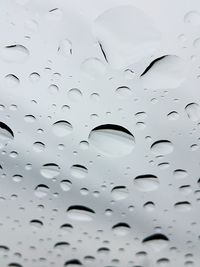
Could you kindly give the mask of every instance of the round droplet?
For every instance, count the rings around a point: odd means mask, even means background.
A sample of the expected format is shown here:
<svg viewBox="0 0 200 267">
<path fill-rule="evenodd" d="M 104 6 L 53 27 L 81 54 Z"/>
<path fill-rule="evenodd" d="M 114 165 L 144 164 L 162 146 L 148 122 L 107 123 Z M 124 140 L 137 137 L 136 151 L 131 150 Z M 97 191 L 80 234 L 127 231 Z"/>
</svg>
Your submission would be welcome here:
<svg viewBox="0 0 200 267">
<path fill-rule="evenodd" d="M 51 163 L 47 163 L 49 164 L 45 164 L 41 167 L 40 172 L 42 176 L 48 179 L 52 179 L 56 177 L 60 174 L 60 168 L 57 164 Z"/>
<path fill-rule="evenodd" d="M 114 187 L 111 192 L 112 197 L 115 201 L 119 201 L 127 198 L 129 193 L 128 189 L 124 186 L 116 186 L 118 187 Z"/>
<path fill-rule="evenodd" d="M 14 134 L 12 130 L 11 131 L 10 127 L 8 127 L 5 123 L 1 122 L 0 123 L 0 139 L 4 141 L 8 141 L 14 139 Z"/>
<path fill-rule="evenodd" d="M 191 103 L 189 104 L 185 107 L 185 110 L 188 117 L 191 121 L 195 122 L 199 120 L 200 120 L 200 106 L 196 103 Z"/>
<path fill-rule="evenodd" d="M 17 45 L 12 45 L 4 47 L 1 51 L 0 53 L 3 60 L 4 59 L 5 61 L 12 62 L 21 63 L 25 61 L 28 57 L 29 56 L 29 52 L 27 48 L 22 45 L 16 44 Z"/>
<path fill-rule="evenodd" d="M 4 82 L 3 80 L 4 86 L 5 86 L 9 88 L 12 88 L 18 86 L 20 82 L 19 78 L 13 74 L 9 74 L 4 77 Z"/>
<path fill-rule="evenodd" d="M 102 125 L 95 128 L 90 132 L 89 139 L 89 143 L 94 146 L 95 149 L 99 152 L 107 156 L 114 157 L 122 157 L 127 155 L 131 153 L 133 149 L 135 144 L 135 140 L 133 135 L 126 129 L 123 127 L 117 125 L 109 124 L 105 124 L 107 125 Z"/>
<path fill-rule="evenodd" d="M 129 234 L 130 230 L 130 226 L 128 224 L 124 223 L 119 223 L 115 225 L 112 227 L 113 233 L 114 231 L 115 235 L 120 236 L 127 236 L 125 235 Z"/>
<path fill-rule="evenodd" d="M 57 122 L 53 124 L 53 133 L 58 137 L 64 137 L 68 135 L 72 132 L 72 126 L 69 122 L 65 121 L 57 121 Z"/>
<path fill-rule="evenodd" d="M 63 191 L 69 191 L 71 189 L 72 183 L 68 180 L 63 180 L 60 182 L 60 186 Z"/>
<path fill-rule="evenodd" d="M 69 99 L 73 101 L 74 102 L 79 101 L 82 97 L 82 93 L 79 89 L 75 88 L 72 89 L 68 91 L 68 95 Z"/>
<path fill-rule="evenodd" d="M 154 250 L 158 252 L 162 250 L 168 246 L 169 239 L 164 235 L 162 234 L 154 234 L 149 236 L 144 239 L 143 240 L 143 244 L 148 246 Z"/>
<path fill-rule="evenodd" d="M 196 26 L 200 25 L 200 13 L 196 11 L 189 11 L 189 12 L 185 14 L 184 18 L 184 22 L 188 24 L 190 24 L 194 26 Z"/>
<path fill-rule="evenodd" d="M 69 218 L 73 220 L 80 221 L 89 221 L 93 220 L 93 218 L 95 214 L 95 212 L 91 209 L 87 207 L 83 206 L 72 206 L 68 208 L 67 213 Z"/>
<path fill-rule="evenodd" d="M 49 191 L 49 187 L 47 185 L 41 184 L 37 186 L 34 191 L 35 196 L 39 198 L 43 198 L 46 197 Z"/>
<path fill-rule="evenodd" d="M 169 154 L 173 152 L 174 148 L 173 144 L 170 141 L 166 140 L 161 140 L 154 142 L 151 147 L 151 152 L 157 156 L 165 155 Z"/>
<path fill-rule="evenodd" d="M 76 178 L 81 179 L 86 177 L 88 173 L 88 169 L 85 167 L 81 165 L 75 164 L 77 165 L 73 165 L 70 170 L 70 173 L 72 177 Z"/>
<path fill-rule="evenodd" d="M 178 202 L 174 204 L 175 209 L 178 211 L 183 212 L 191 210 L 192 207 L 190 202 L 186 201 L 182 201 L 184 202 Z"/>
<path fill-rule="evenodd" d="M 158 189 L 159 185 L 159 181 L 158 177 L 154 176 L 156 175 L 147 174 L 146 175 L 142 175 L 138 176 L 134 179 L 134 184 L 139 191 L 146 192 L 154 191 L 154 190 Z"/>
</svg>

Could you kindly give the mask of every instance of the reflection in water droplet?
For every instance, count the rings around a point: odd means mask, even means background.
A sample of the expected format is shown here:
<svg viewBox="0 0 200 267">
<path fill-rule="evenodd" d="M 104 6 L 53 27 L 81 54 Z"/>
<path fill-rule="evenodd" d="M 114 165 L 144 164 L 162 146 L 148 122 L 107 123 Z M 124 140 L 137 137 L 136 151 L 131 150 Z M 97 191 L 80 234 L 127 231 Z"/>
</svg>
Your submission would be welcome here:
<svg viewBox="0 0 200 267">
<path fill-rule="evenodd" d="M 48 179 L 51 179 L 57 177 L 60 173 L 60 168 L 57 164 L 51 163 L 47 163 L 49 164 L 45 164 L 41 167 L 40 172 L 42 176 Z"/>
<path fill-rule="evenodd" d="M 145 174 L 147 175 L 143 175 L 137 176 L 134 180 L 134 184 L 139 191 L 146 192 L 154 191 L 154 190 L 158 189 L 159 185 L 159 180 L 156 176 L 149 174 Z"/>
<path fill-rule="evenodd" d="M 72 177 L 76 178 L 81 179 L 86 177 L 88 172 L 87 168 L 81 165 L 75 164 L 77 165 L 73 165 L 70 170 L 70 173 Z"/>
<path fill-rule="evenodd" d="M 72 206 L 68 208 L 67 213 L 69 218 L 73 220 L 82 221 L 89 221 L 93 220 L 93 218 L 95 214 L 95 212 L 91 209 L 87 207 L 83 206 Z"/>
<path fill-rule="evenodd" d="M 171 153 L 173 152 L 174 148 L 173 144 L 171 142 L 167 140 L 161 140 L 154 142 L 151 147 L 151 152 L 157 156 L 170 154 Z"/>
<path fill-rule="evenodd" d="M 58 121 L 54 123 L 53 126 L 53 133 L 58 137 L 64 137 L 71 133 L 73 128 L 72 129 L 72 125 L 69 122 L 65 121 Z"/>
<path fill-rule="evenodd" d="M 107 125 L 102 125 L 95 128 L 90 132 L 89 139 L 89 143 L 95 147 L 99 152 L 107 156 L 116 157 L 121 157 L 130 154 L 134 148 L 135 142 L 134 136 L 126 129 L 123 127 L 117 125 L 109 124 L 105 124 Z"/>
<path fill-rule="evenodd" d="M 119 201 L 127 198 L 129 193 L 128 189 L 124 186 L 116 186 L 118 187 L 114 187 L 111 192 L 112 197 L 114 200 Z"/>
</svg>

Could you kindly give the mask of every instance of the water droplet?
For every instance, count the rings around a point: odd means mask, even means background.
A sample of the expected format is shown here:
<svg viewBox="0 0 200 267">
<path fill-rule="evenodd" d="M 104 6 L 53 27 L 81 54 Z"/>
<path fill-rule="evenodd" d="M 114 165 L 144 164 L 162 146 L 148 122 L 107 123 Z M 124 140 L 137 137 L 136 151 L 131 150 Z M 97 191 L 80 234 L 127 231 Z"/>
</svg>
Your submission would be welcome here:
<svg viewBox="0 0 200 267">
<path fill-rule="evenodd" d="M 145 14 L 138 9 L 132 6 L 121 6 L 115 7 L 106 11 L 102 14 L 95 20 L 94 27 L 94 33 L 100 45 L 100 47 L 104 56 L 105 60 L 109 62 L 113 68 L 125 68 L 134 63 L 142 59 L 147 56 L 149 56 L 156 50 L 159 45 L 160 41 L 160 35 L 156 29 L 151 19 Z"/>
<path fill-rule="evenodd" d="M 195 11 L 189 11 L 189 12 L 185 14 L 184 18 L 184 22 L 188 24 L 192 24 L 190 25 L 196 26 L 200 25 L 200 16 L 199 12 Z"/>
<path fill-rule="evenodd" d="M 92 130 L 89 136 L 89 143 L 95 147 L 98 151 L 99 152 L 107 156 L 116 157 L 122 157 L 131 153 L 133 149 L 135 144 L 135 140 L 133 135 L 126 129 L 123 127 L 117 125 L 109 124 L 105 124 L 107 125 L 102 125 L 97 127 Z"/>
<path fill-rule="evenodd" d="M 70 41 L 67 39 L 61 41 L 59 46 L 58 49 L 58 53 L 61 55 L 66 57 L 72 54 L 72 45 L 71 41 Z"/>
<path fill-rule="evenodd" d="M 74 102 L 79 101 L 82 97 L 82 93 L 79 89 L 75 88 L 73 88 L 68 91 L 68 96 L 70 100 Z"/>
<path fill-rule="evenodd" d="M 119 223 L 115 225 L 112 227 L 113 232 L 118 236 L 127 236 L 125 235 L 129 234 L 130 230 L 130 226 L 128 224 L 124 223 Z"/>
<path fill-rule="evenodd" d="M 154 90 L 161 89 L 173 89 L 178 87 L 183 83 L 186 78 L 188 73 L 188 69 L 187 64 L 185 64 L 184 60 L 177 56 L 173 55 L 169 55 L 158 58 L 152 62 L 151 63 L 142 74 L 140 78 L 144 87 L 150 89 Z"/>
<path fill-rule="evenodd" d="M 191 103 L 189 104 L 185 107 L 185 110 L 188 117 L 190 120 L 195 122 L 199 120 L 200 120 L 200 106 L 196 103 Z"/>
<path fill-rule="evenodd" d="M 0 52 L 2 59 L 4 59 L 5 61 L 12 62 L 21 63 L 25 61 L 28 57 L 29 56 L 29 52 L 27 48 L 21 45 L 17 44 L 16 45 L 12 45 L 2 48 L 1 53 Z"/>
<path fill-rule="evenodd" d="M 82 266 L 82 264 L 79 260 L 75 259 L 71 259 L 73 260 L 70 260 L 66 262 L 65 261 L 64 267 L 78 267 Z"/>
<path fill-rule="evenodd" d="M 154 191 L 154 190 L 158 189 L 159 185 L 159 181 L 158 177 L 154 176 L 156 175 L 147 174 L 146 175 L 142 175 L 138 176 L 134 179 L 134 184 L 139 191 L 146 192 Z"/>
<path fill-rule="evenodd" d="M 72 183 L 68 180 L 63 180 L 60 182 L 60 186 L 63 191 L 69 191 L 71 189 Z"/>
<path fill-rule="evenodd" d="M 124 186 L 117 186 L 113 188 L 111 192 L 112 197 L 115 201 L 119 201 L 127 198 L 129 193 L 128 189 Z"/>
<path fill-rule="evenodd" d="M 64 137 L 68 135 L 72 132 L 72 128 L 73 129 L 71 124 L 69 122 L 65 121 L 58 121 L 54 123 L 53 126 L 53 133 L 58 137 Z"/>
<path fill-rule="evenodd" d="M 2 141 L 6 141 L 14 139 L 14 135 L 13 131 L 5 124 L 6 123 L 0 122 L 0 138 Z"/>
<path fill-rule="evenodd" d="M 69 218 L 73 220 L 82 221 L 89 221 L 93 220 L 93 218 L 95 214 L 95 212 L 91 209 L 87 207 L 83 206 L 72 206 L 68 208 L 67 213 Z"/>
<path fill-rule="evenodd" d="M 42 228 L 43 224 L 43 222 L 39 220 L 32 220 L 31 219 L 30 224 L 33 228 L 35 230 Z"/>
<path fill-rule="evenodd" d="M 166 140 L 161 140 L 154 142 L 151 147 L 151 152 L 157 156 L 170 154 L 171 153 L 173 152 L 174 148 L 173 144 L 170 141 Z"/>
<path fill-rule="evenodd" d="M 48 179 L 52 179 L 56 177 L 60 174 L 60 168 L 57 164 L 51 163 L 47 163 L 49 164 L 45 164 L 41 167 L 40 172 L 42 176 Z"/>
<path fill-rule="evenodd" d="M 77 165 L 73 165 L 70 170 L 70 173 L 72 177 L 76 178 L 81 179 L 86 177 L 88 172 L 87 168 L 81 165 L 75 164 Z"/>
<path fill-rule="evenodd" d="M 5 76 L 4 79 L 3 83 L 5 87 L 11 88 L 15 87 L 19 85 L 20 81 L 18 77 L 12 74 L 9 74 Z"/>
<path fill-rule="evenodd" d="M 178 202 L 174 204 L 175 209 L 178 211 L 182 212 L 191 210 L 191 203 L 187 201 L 182 201 L 184 202 Z"/>
<path fill-rule="evenodd" d="M 49 191 L 49 187 L 47 185 L 41 184 L 37 186 L 34 191 L 35 196 L 39 197 L 37 198 L 42 198 L 46 197 Z"/>
<path fill-rule="evenodd" d="M 161 251 L 162 250 L 168 246 L 169 239 L 164 235 L 162 234 L 155 234 L 151 235 L 147 237 L 143 240 L 143 244 L 146 245 L 147 245 L 157 252 Z"/>
</svg>

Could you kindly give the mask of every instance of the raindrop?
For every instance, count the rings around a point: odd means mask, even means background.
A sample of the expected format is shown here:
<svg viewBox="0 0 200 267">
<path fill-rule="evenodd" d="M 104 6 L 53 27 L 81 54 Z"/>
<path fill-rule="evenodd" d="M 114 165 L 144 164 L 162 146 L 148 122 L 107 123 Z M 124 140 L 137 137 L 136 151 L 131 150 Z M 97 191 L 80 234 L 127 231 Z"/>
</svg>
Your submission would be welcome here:
<svg viewBox="0 0 200 267">
<path fill-rule="evenodd" d="M 143 175 L 137 176 L 134 180 L 134 184 L 139 191 L 146 192 L 154 191 L 154 190 L 158 189 L 159 185 L 159 181 L 158 177 L 154 176 L 156 175 L 149 174 L 145 174 L 147 175 Z"/>
<path fill-rule="evenodd" d="M 184 22 L 188 24 L 192 24 L 190 25 L 196 26 L 200 25 L 200 16 L 199 12 L 195 11 L 189 11 L 189 12 L 185 14 L 184 18 Z"/>
<path fill-rule="evenodd" d="M 88 173 L 88 169 L 85 167 L 81 165 L 75 164 L 77 165 L 73 165 L 70 170 L 70 173 L 72 177 L 76 178 L 81 179 L 86 177 Z"/>
<path fill-rule="evenodd" d="M 68 180 L 63 180 L 60 182 L 60 186 L 63 191 L 69 191 L 71 189 L 72 183 Z"/>
<path fill-rule="evenodd" d="M 39 197 L 37 198 L 42 198 L 46 197 L 49 191 L 49 187 L 47 185 L 41 184 L 37 186 L 34 191 L 35 196 Z"/>
<path fill-rule="evenodd" d="M 170 154 L 171 153 L 173 152 L 174 148 L 173 144 L 170 141 L 166 140 L 161 140 L 154 142 L 151 147 L 151 152 L 157 156 Z"/>
<path fill-rule="evenodd" d="M 113 188 L 111 192 L 112 197 L 115 201 L 119 201 L 127 198 L 129 193 L 128 189 L 124 186 L 117 186 Z"/>
<path fill-rule="evenodd" d="M 66 262 L 65 261 L 64 267 L 78 267 L 82 266 L 82 263 L 77 259 L 73 259 L 71 260 L 70 260 Z"/>
<path fill-rule="evenodd" d="M 120 6 L 107 10 L 103 13 L 95 20 L 94 27 L 94 33 L 98 41 L 100 48 L 105 59 L 112 67 L 117 69 L 126 68 L 130 65 L 135 63 L 147 56 L 149 56 L 158 48 L 160 41 L 160 34 L 155 27 L 151 19 L 145 14 L 138 9 L 132 6 L 124 5 L 125 6 Z"/>
<path fill-rule="evenodd" d="M 191 103 L 189 104 L 185 107 L 185 110 L 188 117 L 190 120 L 195 122 L 199 120 L 200 120 L 200 106 L 196 103 Z"/>
<path fill-rule="evenodd" d="M 53 133 L 58 137 L 64 137 L 68 135 L 72 132 L 72 128 L 73 129 L 71 124 L 69 122 L 65 121 L 58 121 L 54 123 L 53 126 Z"/>
<path fill-rule="evenodd" d="M 7 141 L 10 140 L 14 139 L 14 135 L 13 131 L 5 124 L 6 123 L 0 122 L 0 139 L 3 140 Z"/>
<path fill-rule="evenodd" d="M 167 247 L 168 245 L 169 240 L 165 235 L 161 234 L 155 234 L 151 235 L 147 237 L 142 241 L 144 245 L 148 245 L 151 248 L 157 252 L 158 252 Z"/>
<path fill-rule="evenodd" d="M 154 90 L 161 89 L 171 89 L 179 87 L 184 81 L 186 79 L 188 72 L 187 64 L 185 64 L 184 60 L 174 55 L 166 55 L 168 56 L 163 56 L 153 61 L 145 70 L 141 75 L 141 80 L 144 87 L 150 89 Z"/>
<path fill-rule="evenodd" d="M 119 223 L 115 225 L 112 227 L 112 229 L 115 234 L 115 235 L 120 236 L 127 236 L 125 235 L 129 234 L 130 230 L 130 226 L 126 223 Z"/>
<path fill-rule="evenodd" d="M 53 163 L 47 163 L 49 164 L 45 164 L 41 167 L 40 172 L 42 176 L 48 179 L 52 179 L 56 177 L 60 174 L 60 168 L 57 164 Z"/>
<path fill-rule="evenodd" d="M 178 211 L 182 212 L 191 210 L 191 203 L 187 201 L 182 201 L 184 202 L 178 202 L 174 204 L 175 209 Z"/>
<path fill-rule="evenodd" d="M 70 206 L 67 211 L 68 217 L 73 220 L 82 221 L 89 221 L 93 220 L 93 218 L 95 214 L 95 212 L 91 209 L 87 207 L 83 206 Z"/>
<path fill-rule="evenodd" d="M 95 149 L 99 152 L 107 156 L 114 157 L 122 157 L 127 155 L 131 153 L 133 149 L 135 144 L 135 140 L 134 137 L 128 130 L 121 126 L 110 124 L 105 124 L 107 125 L 102 125 L 95 128 L 90 132 L 89 139 L 89 143 L 94 146 Z"/>
<path fill-rule="evenodd" d="M 25 61 L 28 57 L 29 56 L 29 52 L 27 48 L 21 45 L 17 44 L 15 45 L 13 45 L 7 46 L 3 48 L 2 49 L 0 54 L 1 54 L 2 59 L 6 60 L 4 61 L 20 63 Z"/>
</svg>

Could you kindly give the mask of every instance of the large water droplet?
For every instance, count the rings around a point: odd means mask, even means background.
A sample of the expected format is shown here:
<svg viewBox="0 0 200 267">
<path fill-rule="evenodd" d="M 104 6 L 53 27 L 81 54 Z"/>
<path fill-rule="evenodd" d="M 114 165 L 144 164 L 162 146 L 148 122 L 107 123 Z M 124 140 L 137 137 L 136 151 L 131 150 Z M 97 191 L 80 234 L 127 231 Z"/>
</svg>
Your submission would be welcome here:
<svg viewBox="0 0 200 267">
<path fill-rule="evenodd" d="M 57 122 L 53 124 L 53 133 L 58 137 L 64 137 L 71 133 L 72 131 L 72 126 L 69 122 L 65 121 L 57 121 Z"/>
<path fill-rule="evenodd" d="M 189 104 L 185 107 L 185 110 L 188 117 L 190 120 L 195 122 L 199 120 L 200 120 L 200 106 L 196 103 L 191 103 Z"/>
<path fill-rule="evenodd" d="M 45 164 L 41 167 L 40 172 L 42 175 L 44 177 L 48 179 L 51 179 L 57 177 L 60 173 L 60 168 L 57 164 L 51 163 L 47 163 L 49 164 Z"/>
<path fill-rule="evenodd" d="M 200 25 L 200 13 L 196 11 L 189 11 L 189 12 L 185 14 L 184 18 L 184 22 L 188 24 L 190 24 L 194 26 L 196 26 Z"/>
<path fill-rule="evenodd" d="M 192 207 L 190 202 L 186 201 L 182 201 L 184 202 L 178 202 L 174 204 L 174 206 L 177 211 L 181 211 L 182 212 L 191 210 L 191 206 Z"/>
<path fill-rule="evenodd" d="M 102 125 L 97 127 L 92 130 L 89 136 L 89 140 L 90 144 L 94 146 L 97 150 L 99 152 L 107 156 L 116 157 L 121 157 L 130 154 L 134 148 L 135 142 L 134 136 L 126 129 L 123 127 L 116 125 L 110 124 L 106 124 L 108 125 Z"/>
<path fill-rule="evenodd" d="M 94 33 L 100 45 L 100 47 L 105 58 L 111 65 L 114 68 L 124 68 L 140 60 L 145 57 L 150 55 L 156 50 L 159 45 L 160 39 L 160 35 L 156 29 L 151 19 L 145 14 L 143 12 L 132 6 L 119 6 L 106 11 L 102 14 L 95 20 L 94 29 Z"/>
<path fill-rule="evenodd" d="M 10 127 L 8 127 L 5 123 L 1 122 L 0 123 L 0 139 L 6 141 L 14 139 L 14 134 Z"/>
<path fill-rule="evenodd" d="M 126 223 L 119 223 L 115 225 L 112 227 L 113 232 L 118 236 L 126 236 L 130 231 L 130 226 Z"/>
<path fill-rule="evenodd" d="M 138 176 L 134 179 L 134 184 L 138 190 L 144 192 L 148 192 L 156 190 L 159 186 L 159 181 L 158 177 L 154 176 L 156 175 L 147 174 L 146 175 L 142 175 Z"/>
<path fill-rule="evenodd" d="M 157 156 L 170 154 L 171 153 L 173 152 L 174 148 L 173 144 L 171 142 L 167 140 L 161 140 L 154 142 L 151 147 L 151 152 Z"/>
<path fill-rule="evenodd" d="M 0 52 L 2 59 L 4 59 L 6 61 L 19 63 L 23 62 L 28 58 L 29 54 L 29 52 L 27 48 L 21 45 L 17 44 L 16 45 L 12 45 L 2 48 L 1 53 Z"/>
<path fill-rule="evenodd" d="M 67 211 L 68 217 L 73 220 L 82 221 L 89 221 L 93 220 L 93 218 L 95 214 L 95 212 L 91 209 L 87 207 L 83 206 L 76 205 L 78 206 L 70 206 Z"/>
<path fill-rule="evenodd" d="M 143 240 L 143 244 L 147 245 L 157 252 L 158 252 L 163 249 L 168 245 L 169 240 L 165 235 L 161 234 L 154 234 L 152 235 L 147 237 Z"/>
<path fill-rule="evenodd" d="M 165 56 L 158 58 L 152 62 L 151 63 L 143 73 L 141 76 L 141 80 L 143 84 L 144 87 L 150 89 L 154 90 L 161 89 L 171 89 L 179 87 L 183 82 L 186 79 L 188 71 L 187 65 L 185 64 L 184 60 L 177 56 L 173 55 L 167 55 L 169 56 Z"/>
<path fill-rule="evenodd" d="M 76 178 L 81 179 L 86 177 L 88 172 L 87 168 L 81 165 L 75 164 L 77 165 L 73 165 L 70 170 L 70 173 L 72 177 Z"/>
<path fill-rule="evenodd" d="M 127 198 L 129 193 L 128 189 L 124 186 L 117 186 L 113 188 L 111 192 L 112 198 L 117 201 L 119 201 Z"/>
<path fill-rule="evenodd" d="M 82 266 L 82 263 L 77 259 L 73 259 L 71 260 L 70 260 L 66 262 L 65 261 L 64 267 L 78 267 Z"/>
</svg>

